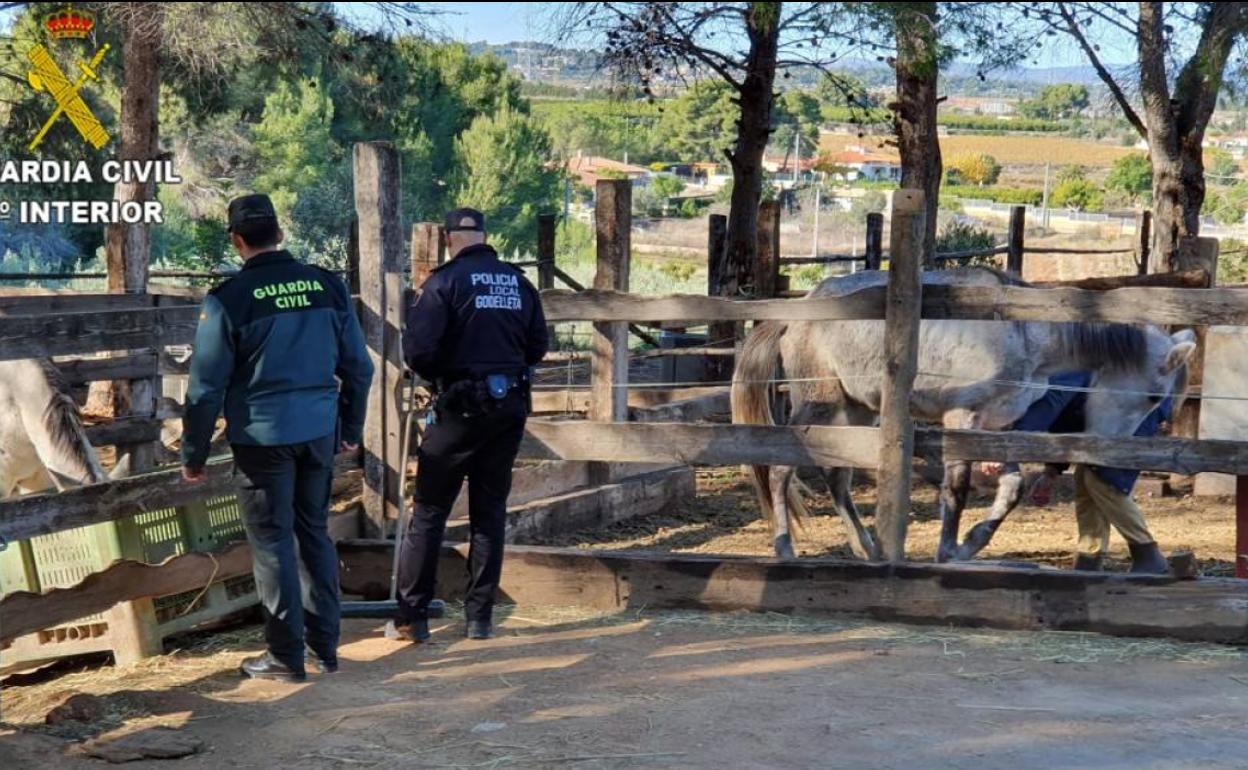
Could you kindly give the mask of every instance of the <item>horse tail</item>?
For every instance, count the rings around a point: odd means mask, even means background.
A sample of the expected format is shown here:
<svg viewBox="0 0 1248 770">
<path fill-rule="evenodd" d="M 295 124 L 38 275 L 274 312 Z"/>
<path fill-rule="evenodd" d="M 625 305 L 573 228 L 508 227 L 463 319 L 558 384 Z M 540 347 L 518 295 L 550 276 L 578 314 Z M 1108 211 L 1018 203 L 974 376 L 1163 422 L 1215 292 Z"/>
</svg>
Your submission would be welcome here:
<svg viewBox="0 0 1248 770">
<path fill-rule="evenodd" d="M 769 384 L 776 372 L 780 341 L 787 329 L 787 323 L 773 321 L 757 324 L 744 342 L 734 371 L 731 389 L 732 420 L 734 424 L 775 425 L 771 405 Z M 762 514 L 774 532 L 775 524 L 775 506 L 770 487 L 770 465 L 754 465 L 745 467 L 758 498 Z M 788 494 L 788 509 L 795 523 L 800 526 L 806 518 L 806 508 L 794 484 L 790 484 Z"/>
<path fill-rule="evenodd" d="M 104 482 L 108 479 L 88 438 L 83 427 L 81 414 L 59 370 L 47 359 L 29 360 L 32 367 L 30 386 L 24 389 L 32 398 L 19 398 L 23 425 L 42 462 L 56 481 L 58 488 L 65 482 L 84 484 Z"/>
</svg>

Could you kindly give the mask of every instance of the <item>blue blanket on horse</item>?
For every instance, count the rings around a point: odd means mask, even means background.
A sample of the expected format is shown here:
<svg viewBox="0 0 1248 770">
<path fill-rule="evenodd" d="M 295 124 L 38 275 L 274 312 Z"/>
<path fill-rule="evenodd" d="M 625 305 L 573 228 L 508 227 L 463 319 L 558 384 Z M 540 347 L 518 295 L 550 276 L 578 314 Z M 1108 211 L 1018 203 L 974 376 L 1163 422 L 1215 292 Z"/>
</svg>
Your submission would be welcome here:
<svg viewBox="0 0 1248 770">
<path fill-rule="evenodd" d="M 1049 384 L 1057 387 L 1045 392 L 1012 427 L 1018 431 L 1064 433 L 1084 432 L 1087 392 L 1065 388 L 1089 388 L 1093 376 L 1088 372 L 1070 372 L 1051 376 Z M 1125 495 L 1130 493 L 1139 474 L 1138 470 L 1089 466 L 1098 477 Z M 1163 423 L 1170 419 L 1173 403 L 1172 397 L 1167 396 L 1145 419 L 1135 433 L 1135 437 L 1151 437 L 1157 435 Z"/>
</svg>

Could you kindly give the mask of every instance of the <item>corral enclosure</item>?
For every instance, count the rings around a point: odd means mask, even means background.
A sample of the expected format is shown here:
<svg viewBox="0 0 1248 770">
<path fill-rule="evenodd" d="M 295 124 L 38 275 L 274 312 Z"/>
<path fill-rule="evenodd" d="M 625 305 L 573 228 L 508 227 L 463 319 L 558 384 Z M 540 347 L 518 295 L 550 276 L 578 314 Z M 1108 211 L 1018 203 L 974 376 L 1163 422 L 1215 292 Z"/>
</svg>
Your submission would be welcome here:
<svg viewBox="0 0 1248 770">
<path fill-rule="evenodd" d="M 850 612 L 880 617 L 1023 628 L 1086 629 L 1243 642 L 1245 584 L 1225 577 L 1186 580 L 1017 569 L 996 564 L 933 565 L 904 561 L 913 451 L 929 460 L 996 459 L 1035 462 L 1088 462 L 1182 474 L 1213 471 L 1242 476 L 1248 463 L 1248 443 L 1188 438 L 1127 439 L 935 430 L 910 424 L 906 377 L 894 381 L 882 427 L 727 425 L 707 420 L 724 411 L 727 346 L 751 321 L 885 319 L 892 340 L 924 318 L 1239 325 L 1248 317 L 1243 289 L 1185 287 L 1208 285 L 1210 244 L 1191 244 L 1193 274 L 1149 275 L 1059 287 L 917 287 L 920 254 L 912 239 L 922 214 L 911 191 L 896 193 L 887 252 L 882 218 L 868 220 L 868 267 L 890 266 L 891 285 L 835 299 L 795 301 L 785 297 L 780 265 L 806 261 L 779 252 L 778 206 L 765 207 L 750 300 L 718 296 L 717 259 L 710 260 L 711 296 L 642 297 L 628 293 L 630 213 L 627 183 L 603 181 L 597 195 L 598 268 L 592 290 L 575 283 L 553 263 L 553 218 L 543 218 L 536 272 L 550 324 L 591 323 L 590 349 L 552 356 L 563 370 L 579 358 L 588 363 L 589 384 L 549 381 L 534 395 L 538 416 L 531 421 L 512 510 L 512 541 L 541 542 L 631 518 L 669 512 L 695 491 L 691 466 L 719 467 L 755 463 L 815 466 L 832 463 L 876 470 L 879 497 L 873 517 L 885 559 L 871 564 L 835 558 L 784 562 L 748 556 L 611 555 L 581 548 L 513 550 L 504 590 L 520 607 L 555 603 L 615 611 L 645 606 Z M 415 225 L 405 259 L 396 192 L 397 157 L 387 144 L 367 144 L 356 148 L 359 268 L 352 274 L 369 343 L 378 364 L 363 458 L 341 458 L 343 468 L 363 466 L 363 518 L 343 521 L 344 590 L 365 596 L 384 593 L 391 544 L 380 538 L 393 528 L 400 486 L 409 466 L 397 444 L 407 386 L 397 348 L 408 290 L 445 257 L 438 226 Z M 0 331 L 5 359 L 125 351 L 125 355 L 70 365 L 79 378 L 134 380 L 131 416 L 90 429 L 95 442 L 131 453 L 158 440 L 161 423 L 177 406 L 158 406 L 156 377 L 185 370 L 185 362 L 169 362 L 166 348 L 190 343 L 197 313 L 192 299 L 167 295 L 43 295 L 6 297 Z M 158 597 L 191 592 L 250 574 L 247 547 L 235 545 L 211 554 L 185 553 L 158 567 L 128 561 L 43 593 L 10 593 L 0 603 L 6 641 L 46 628 L 74 623 L 123 601 L 126 612 L 155 613 Z M 194 507 L 230 495 L 229 461 L 220 459 L 206 487 L 186 487 L 167 469 L 105 484 L 0 503 L 0 535 L 11 543 L 179 505 L 182 518 L 199 516 Z M 654 338 L 664 329 L 709 325 L 711 345 L 630 356 L 628 334 Z M 646 358 L 704 358 L 710 382 L 637 383 Z M 1008 245 L 991 251 L 1017 273 L 1027 252 L 1020 213 Z M 135 622 L 134 658 L 161 649 L 147 619 Z M 711 218 L 708 254 L 722 251 L 723 220 Z M 1242 540 L 1221 549 L 1222 572 L 1245 550 Z M 900 342 L 892 354 L 902 372 L 913 353 Z M 1147 240 L 1135 254 L 1147 273 Z M 554 290 L 556 280 L 579 291 Z"/>
</svg>

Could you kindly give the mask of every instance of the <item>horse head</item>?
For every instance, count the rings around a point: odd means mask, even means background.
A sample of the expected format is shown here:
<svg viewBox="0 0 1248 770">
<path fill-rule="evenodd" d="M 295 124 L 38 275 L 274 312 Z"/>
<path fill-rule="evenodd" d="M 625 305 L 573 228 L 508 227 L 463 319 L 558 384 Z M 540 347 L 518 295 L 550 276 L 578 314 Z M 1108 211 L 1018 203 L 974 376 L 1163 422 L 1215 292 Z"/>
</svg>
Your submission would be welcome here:
<svg viewBox="0 0 1248 770">
<path fill-rule="evenodd" d="M 1173 398 L 1172 415 L 1177 412 L 1187 389 L 1187 365 L 1196 349 L 1196 334 L 1190 330 L 1182 330 L 1170 335 L 1152 326 L 1145 330 L 1145 348 L 1142 355 L 1130 365 L 1110 365 L 1096 370 L 1085 406 L 1086 432 L 1103 436 L 1133 436 L 1144 421 L 1168 396 Z"/>
</svg>

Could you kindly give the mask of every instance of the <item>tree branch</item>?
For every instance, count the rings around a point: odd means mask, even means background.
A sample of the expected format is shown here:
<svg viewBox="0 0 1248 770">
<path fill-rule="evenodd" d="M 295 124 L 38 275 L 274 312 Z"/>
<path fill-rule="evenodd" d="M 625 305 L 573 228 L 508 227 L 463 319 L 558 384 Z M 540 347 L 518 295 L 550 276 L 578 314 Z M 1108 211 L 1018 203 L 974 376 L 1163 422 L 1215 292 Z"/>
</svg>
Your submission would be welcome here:
<svg viewBox="0 0 1248 770">
<path fill-rule="evenodd" d="M 1066 32 L 1073 37 L 1082 49 L 1100 78 L 1105 84 L 1122 110 L 1129 123 L 1145 138 L 1148 134 L 1147 127 L 1130 102 L 1123 90 L 1103 63 L 1094 48 L 1089 42 L 1066 3 L 1057 3 L 1059 12 L 1066 24 Z"/>
<path fill-rule="evenodd" d="M 1216 106 L 1218 92 L 1227 61 L 1236 41 L 1248 23 L 1248 2 L 1225 2 L 1215 4 L 1203 27 L 1200 39 L 1194 52 L 1175 80 L 1175 93 L 1180 102 L 1178 110 L 1181 133 L 1185 133 L 1198 126 L 1203 129 Z"/>
</svg>

